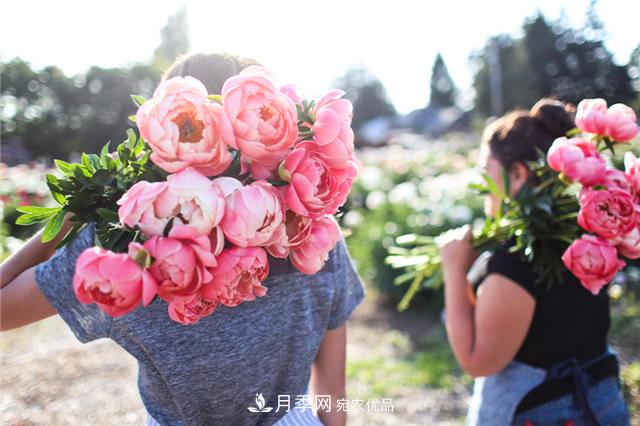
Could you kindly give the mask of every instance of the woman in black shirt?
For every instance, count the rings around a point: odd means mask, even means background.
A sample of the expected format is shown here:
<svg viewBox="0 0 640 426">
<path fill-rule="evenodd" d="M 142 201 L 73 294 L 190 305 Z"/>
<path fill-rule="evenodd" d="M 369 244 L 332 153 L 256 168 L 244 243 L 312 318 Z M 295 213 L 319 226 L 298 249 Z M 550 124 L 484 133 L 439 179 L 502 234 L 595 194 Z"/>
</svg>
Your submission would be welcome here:
<svg viewBox="0 0 640 426">
<path fill-rule="evenodd" d="M 470 229 L 466 227 L 448 232 L 440 237 L 445 287 L 448 337 L 457 360 L 468 374 L 477 377 L 468 419 L 469 424 L 505 425 L 512 424 L 540 425 L 577 424 L 629 425 L 629 417 L 617 380 L 618 364 L 615 356 L 607 350 L 607 335 L 610 323 L 608 294 L 605 289 L 595 296 L 588 292 L 570 272 L 564 273 L 564 283 L 550 287 L 545 284 L 535 285 L 536 277 L 530 265 L 516 254 L 510 252 L 508 243 L 478 258 L 470 243 Z M 527 162 L 537 159 L 537 150 L 547 151 L 555 139 L 575 127 L 571 108 L 557 101 L 543 99 L 529 111 L 518 111 L 507 114 L 487 127 L 483 135 L 482 154 L 485 170 L 504 190 L 504 174 L 508 177 L 511 197 L 530 181 Z M 501 200 L 489 195 L 484 202 L 487 215 L 494 215 Z"/>
</svg>

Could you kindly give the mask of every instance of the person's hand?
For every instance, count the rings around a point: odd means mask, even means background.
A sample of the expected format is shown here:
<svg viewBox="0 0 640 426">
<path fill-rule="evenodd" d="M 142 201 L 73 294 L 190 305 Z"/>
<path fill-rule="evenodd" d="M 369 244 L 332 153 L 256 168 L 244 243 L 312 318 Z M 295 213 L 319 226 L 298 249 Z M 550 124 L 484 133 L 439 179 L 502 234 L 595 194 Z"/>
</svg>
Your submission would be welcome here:
<svg viewBox="0 0 640 426">
<path fill-rule="evenodd" d="M 478 255 L 471 244 L 472 234 L 471 227 L 467 225 L 456 229 L 450 230 L 440 235 L 437 239 L 441 257 L 443 271 L 446 273 L 457 273 L 466 274 Z"/>
</svg>

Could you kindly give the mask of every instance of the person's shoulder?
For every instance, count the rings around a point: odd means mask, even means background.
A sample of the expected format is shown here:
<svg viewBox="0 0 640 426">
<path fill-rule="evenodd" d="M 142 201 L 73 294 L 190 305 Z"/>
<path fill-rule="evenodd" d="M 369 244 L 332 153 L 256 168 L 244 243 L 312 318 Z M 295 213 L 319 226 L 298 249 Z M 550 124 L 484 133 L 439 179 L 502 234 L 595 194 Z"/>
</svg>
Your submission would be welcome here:
<svg viewBox="0 0 640 426">
<path fill-rule="evenodd" d="M 539 285 L 537 285 L 537 277 L 530 262 L 520 253 L 513 250 L 513 244 L 509 243 L 505 243 L 496 248 L 488 261 L 487 268 L 487 276 L 494 274 L 498 274 L 509 279 L 522 287 L 535 297 L 539 296 Z"/>
</svg>

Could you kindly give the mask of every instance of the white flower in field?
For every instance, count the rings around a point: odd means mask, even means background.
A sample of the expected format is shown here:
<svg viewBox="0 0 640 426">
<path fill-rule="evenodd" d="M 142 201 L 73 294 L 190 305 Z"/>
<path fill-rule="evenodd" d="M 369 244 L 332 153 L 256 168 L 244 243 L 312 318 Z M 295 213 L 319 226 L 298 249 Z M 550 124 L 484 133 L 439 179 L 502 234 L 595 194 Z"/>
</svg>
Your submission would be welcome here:
<svg viewBox="0 0 640 426">
<path fill-rule="evenodd" d="M 415 183 L 408 181 L 410 182 L 404 182 L 397 185 L 389 192 L 389 201 L 394 204 L 399 203 L 405 202 L 406 203 L 413 199 L 417 198 L 417 187 Z"/>
<path fill-rule="evenodd" d="M 365 204 L 367 208 L 372 210 L 375 209 L 386 202 L 387 198 L 385 192 L 379 191 L 373 191 L 366 196 Z"/>
</svg>

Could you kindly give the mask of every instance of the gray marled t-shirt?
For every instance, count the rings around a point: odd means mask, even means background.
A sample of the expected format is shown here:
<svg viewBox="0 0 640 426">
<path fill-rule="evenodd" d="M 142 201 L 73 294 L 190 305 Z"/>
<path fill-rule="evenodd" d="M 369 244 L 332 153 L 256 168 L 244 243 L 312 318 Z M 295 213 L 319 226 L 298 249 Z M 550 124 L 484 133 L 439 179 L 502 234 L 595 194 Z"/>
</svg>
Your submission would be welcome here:
<svg viewBox="0 0 640 426">
<path fill-rule="evenodd" d="M 268 407 L 277 407 L 279 395 L 290 395 L 292 409 L 297 395 L 304 395 L 309 381 L 311 366 L 327 329 L 336 328 L 345 322 L 364 296 L 363 288 L 351 262 L 343 240 L 334 249 L 324 270 L 310 277 L 282 264 L 276 265 L 264 285 L 269 289 L 266 296 L 234 308 L 221 307 L 195 325 L 187 326 L 172 321 L 167 314 L 167 305 L 157 298 L 146 308 L 141 307 L 121 318 L 111 318 L 93 305 L 82 304 L 76 299 L 71 285 L 76 259 L 83 250 L 93 245 L 94 229 L 89 225 L 69 244 L 48 261 L 37 266 L 35 277 L 39 288 L 82 343 L 99 338 L 111 338 L 137 359 L 139 364 L 138 386 L 144 405 L 153 418 L 163 425 L 271 425 L 287 413 L 283 410 L 255 414 L 247 409 L 256 405 L 256 394 L 263 394 Z"/>
</svg>

